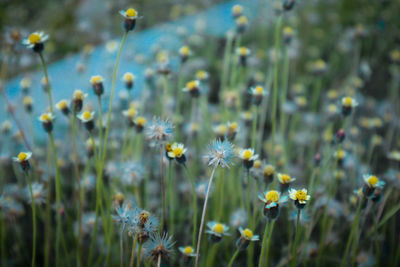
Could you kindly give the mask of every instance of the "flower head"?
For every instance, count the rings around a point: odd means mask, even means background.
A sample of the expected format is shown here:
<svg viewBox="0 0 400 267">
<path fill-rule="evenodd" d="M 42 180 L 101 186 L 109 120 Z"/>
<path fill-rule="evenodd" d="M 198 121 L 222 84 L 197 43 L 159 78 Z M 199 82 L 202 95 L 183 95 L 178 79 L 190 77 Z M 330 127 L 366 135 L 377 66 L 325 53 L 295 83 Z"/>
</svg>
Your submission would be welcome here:
<svg viewBox="0 0 400 267">
<path fill-rule="evenodd" d="M 198 97 L 200 94 L 200 90 L 199 85 L 200 87 L 200 82 L 197 80 L 193 80 L 186 83 L 186 86 L 182 89 L 184 92 L 188 92 L 190 93 L 192 97 Z"/>
<path fill-rule="evenodd" d="M 183 157 L 185 153 L 187 150 L 182 143 L 173 143 L 170 148 L 170 152 L 169 150 L 168 155 L 170 158 L 179 158 Z"/>
<path fill-rule="evenodd" d="M 217 242 L 221 240 L 224 235 L 227 236 L 231 235 L 228 233 L 229 227 L 226 225 L 225 224 L 213 221 L 207 223 L 208 230 L 204 231 L 208 234 L 210 234 L 211 240 L 215 242 Z"/>
<path fill-rule="evenodd" d="M 294 199 L 296 207 L 300 209 L 304 207 L 307 202 L 310 198 L 310 195 L 307 194 L 307 189 L 296 190 L 291 188 L 290 190 L 289 188 L 289 196 L 293 201 Z"/>
<path fill-rule="evenodd" d="M 41 31 L 39 32 L 34 32 L 29 35 L 28 38 L 27 38 L 23 40 L 23 44 L 29 48 L 33 49 L 36 52 L 42 52 L 44 48 L 44 41 L 45 43 L 48 39 L 48 35 L 44 34 L 45 33 Z"/>
<path fill-rule="evenodd" d="M 291 183 L 296 180 L 296 178 L 292 178 L 289 174 L 285 174 L 279 173 L 277 175 L 278 179 L 281 184 L 287 184 Z"/>
<path fill-rule="evenodd" d="M 152 258 L 156 262 L 160 256 L 162 260 L 167 261 L 171 255 L 172 251 L 173 253 L 172 247 L 174 246 L 175 242 L 172 241 L 172 236 L 168 236 L 168 235 L 169 234 L 166 233 L 162 234 L 152 234 L 149 241 L 145 243 L 144 248 L 146 252 L 148 257 Z"/>
<path fill-rule="evenodd" d="M 134 29 L 136 25 L 136 19 L 138 19 L 138 12 L 133 8 L 129 8 L 126 10 L 122 10 L 119 12 L 125 19 L 124 24 L 124 28 L 127 32 L 128 31 L 134 30 Z"/>
<path fill-rule="evenodd" d="M 196 255 L 194 248 L 191 246 L 186 246 L 184 247 L 180 247 L 178 248 L 179 250 L 184 256 L 189 257 L 196 257 L 197 253 Z"/>
<path fill-rule="evenodd" d="M 94 118 L 94 116 L 95 112 L 93 111 L 89 111 L 87 110 L 83 112 L 76 116 L 83 122 L 86 123 L 93 120 Z"/>
<path fill-rule="evenodd" d="M 259 236 L 258 235 L 254 235 L 252 230 L 251 230 L 248 228 L 243 229 L 242 227 L 239 227 L 239 231 L 241 235 L 241 237 L 247 240 L 252 241 L 257 241 L 259 240 Z"/>
<path fill-rule="evenodd" d="M 32 152 L 20 152 L 17 156 L 12 158 L 14 160 L 12 161 L 18 162 L 23 170 L 24 171 L 25 171 L 29 170 L 30 166 L 29 161 L 28 161 L 31 157 L 32 156 Z"/>
<path fill-rule="evenodd" d="M 209 166 L 213 165 L 214 166 L 221 166 L 222 168 L 227 167 L 229 168 L 229 166 L 234 155 L 233 146 L 230 142 L 226 140 L 222 141 L 218 140 L 216 140 L 211 143 L 209 147 L 208 152 L 205 156 L 208 162 Z"/>
<path fill-rule="evenodd" d="M 147 127 L 146 130 L 146 134 L 148 138 L 152 141 L 157 143 L 160 142 L 165 142 L 168 138 L 172 136 L 174 127 L 168 120 L 164 120 L 160 118 L 159 118 L 154 117 L 152 121 Z"/>
</svg>

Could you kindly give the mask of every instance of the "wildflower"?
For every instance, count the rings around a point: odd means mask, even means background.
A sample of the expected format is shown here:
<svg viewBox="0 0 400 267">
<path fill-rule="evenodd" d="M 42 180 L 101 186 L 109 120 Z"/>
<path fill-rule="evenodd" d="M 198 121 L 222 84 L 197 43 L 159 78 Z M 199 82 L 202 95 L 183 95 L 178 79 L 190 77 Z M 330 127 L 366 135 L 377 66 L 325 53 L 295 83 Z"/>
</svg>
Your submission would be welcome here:
<svg viewBox="0 0 400 267">
<path fill-rule="evenodd" d="M 45 43 L 48 39 L 48 35 L 44 34 L 44 32 L 34 32 L 30 34 L 29 37 L 23 40 L 23 44 L 34 51 L 35 52 L 40 53 L 43 51 L 44 47 L 44 41 Z"/>
<path fill-rule="evenodd" d="M 236 25 L 236 29 L 237 33 L 241 34 L 242 33 L 247 29 L 248 25 L 248 20 L 246 16 L 242 15 L 238 17 L 237 17 L 235 21 Z"/>
<path fill-rule="evenodd" d="M 230 141 L 232 141 L 234 140 L 239 129 L 239 126 L 237 122 L 228 122 L 227 125 L 227 136 Z"/>
<path fill-rule="evenodd" d="M 294 32 L 293 28 L 287 26 L 283 28 L 283 39 L 286 44 L 290 44 L 291 41 L 293 37 Z"/>
<path fill-rule="evenodd" d="M 183 164 L 186 162 L 186 158 L 185 153 L 187 150 L 182 143 L 173 143 L 171 147 L 169 153 L 168 151 L 168 156 L 171 158 L 175 158 L 177 162 Z"/>
<path fill-rule="evenodd" d="M 281 193 L 275 190 L 271 190 L 258 195 L 258 197 L 261 201 L 265 203 L 263 211 L 264 216 L 265 216 L 269 219 L 277 219 L 280 213 L 280 206 L 279 204 L 285 203 L 287 200 L 287 196 L 281 197 Z"/>
<path fill-rule="evenodd" d="M 210 240 L 214 242 L 219 242 L 225 234 L 225 236 L 231 235 L 230 234 L 226 232 L 230 229 L 229 228 L 227 225 L 220 223 L 212 221 L 207 223 L 207 227 L 210 229 L 205 231 L 207 232 L 205 233 L 210 234 Z"/>
<path fill-rule="evenodd" d="M 184 257 L 188 258 L 189 257 L 196 257 L 197 253 L 196 255 L 194 248 L 191 246 L 186 246 L 184 247 L 180 247 L 178 248 L 180 252 L 184 255 Z"/>
<path fill-rule="evenodd" d="M 146 130 L 146 134 L 148 138 L 154 142 L 165 142 L 173 133 L 174 126 L 167 120 L 164 120 L 160 118 L 155 117 L 150 124 L 150 125 L 147 126 Z"/>
<path fill-rule="evenodd" d="M 127 119 L 128 126 L 130 127 L 134 126 L 134 119 L 137 113 L 137 112 L 136 108 L 132 107 L 131 106 L 128 110 L 124 110 L 122 113 Z"/>
<path fill-rule="evenodd" d="M 87 97 L 87 94 L 85 94 L 80 90 L 75 90 L 73 94 L 72 105 L 72 109 L 75 113 L 79 113 L 82 109 L 83 104 L 83 100 Z"/>
<path fill-rule="evenodd" d="M 358 102 L 354 99 L 350 97 L 343 97 L 342 100 L 342 114 L 345 116 L 347 116 L 351 114 L 353 108 L 357 106 L 358 106 Z"/>
<path fill-rule="evenodd" d="M 87 155 L 89 158 L 93 156 L 94 154 L 94 146 L 96 145 L 90 137 L 89 140 L 88 138 L 85 144 L 85 148 L 86 148 Z"/>
<path fill-rule="evenodd" d="M 123 76 L 122 80 L 124 81 L 125 85 L 125 87 L 129 90 L 133 88 L 135 80 L 136 77 L 130 72 L 126 72 Z"/>
<path fill-rule="evenodd" d="M 12 125 L 10 121 L 7 120 L 3 122 L 0 127 L 1 133 L 5 134 L 5 135 L 9 134 L 10 131 L 12 127 Z"/>
<path fill-rule="evenodd" d="M 381 188 L 383 187 L 385 183 L 378 178 L 377 176 L 373 175 L 365 175 L 364 174 L 363 179 L 365 183 L 362 189 L 363 194 L 367 197 L 369 197 L 374 193 L 375 189 L 380 187 Z"/>
<path fill-rule="evenodd" d="M 126 9 L 128 10 L 122 10 L 121 9 L 120 14 L 125 18 L 123 26 L 126 32 L 132 31 L 134 30 L 136 25 L 136 21 L 138 17 L 138 13 L 135 9 L 131 8 Z"/>
<path fill-rule="evenodd" d="M 34 202 L 39 205 L 45 203 L 46 201 L 46 191 L 43 184 L 35 182 L 33 182 L 32 185 L 32 194 Z M 25 197 L 27 200 L 30 205 L 31 203 L 31 197 L 29 187 L 26 187 L 25 190 Z"/>
<path fill-rule="evenodd" d="M 253 112 L 247 111 L 245 111 L 241 113 L 240 116 L 244 121 L 246 126 L 251 126 L 251 124 L 253 120 Z"/>
<path fill-rule="evenodd" d="M 23 102 L 25 109 L 27 113 L 31 113 L 33 108 L 33 101 L 32 97 L 28 96 L 26 96 L 25 98 L 24 96 Z"/>
<path fill-rule="evenodd" d="M 327 69 L 327 65 L 325 61 L 321 59 L 319 59 L 314 62 L 313 61 L 312 68 L 312 72 L 316 75 L 321 75 L 325 73 Z"/>
<path fill-rule="evenodd" d="M 140 116 L 136 118 L 135 117 L 134 124 L 137 132 L 140 133 L 142 132 L 147 122 L 147 119 L 144 117 L 140 117 Z"/>
<path fill-rule="evenodd" d="M 232 15 L 235 19 L 236 18 L 240 17 L 243 13 L 243 6 L 238 4 L 237 4 L 233 6 L 232 9 Z"/>
<path fill-rule="evenodd" d="M 90 82 L 93 88 L 94 92 L 97 96 L 101 96 L 104 92 L 104 88 L 103 84 L 104 80 L 102 76 L 98 75 L 97 75 L 90 77 Z"/>
<path fill-rule="evenodd" d="M 48 112 L 50 113 L 43 113 L 39 118 L 39 119 L 42 123 L 44 130 L 48 133 L 52 132 L 53 128 L 53 121 L 55 117 L 52 113 Z"/>
<path fill-rule="evenodd" d="M 169 63 L 168 54 L 162 51 L 157 54 L 157 59 L 158 65 L 157 72 L 162 75 L 167 75 L 171 72 L 171 68 Z"/>
<path fill-rule="evenodd" d="M 289 196 L 293 201 L 294 199 L 295 206 L 299 209 L 303 209 L 307 202 L 310 198 L 310 195 L 307 195 L 307 189 L 298 190 L 294 189 L 290 188 L 292 189 L 289 189 Z"/>
<path fill-rule="evenodd" d="M 185 92 L 189 92 L 190 93 L 192 97 L 196 98 L 200 95 L 200 91 L 199 87 L 200 83 L 198 80 L 194 80 L 187 82 L 185 88 L 183 88 L 184 93 Z"/>
<path fill-rule="evenodd" d="M 68 116 L 70 111 L 68 105 L 69 107 L 68 101 L 63 99 L 64 100 L 60 100 L 56 105 L 56 108 L 62 111 L 62 113 L 66 116 Z"/>
<path fill-rule="evenodd" d="M 238 47 L 236 51 L 237 56 L 238 54 L 239 60 L 239 62 L 244 68 L 247 64 L 247 59 L 251 52 L 248 48 L 244 47 Z"/>
<path fill-rule="evenodd" d="M 393 49 L 390 53 L 390 58 L 392 62 L 396 64 L 400 64 L 400 50 L 396 49 L 394 51 Z"/>
<path fill-rule="evenodd" d="M 341 166 L 343 165 L 344 159 L 345 158 L 347 154 L 346 151 L 342 150 L 343 149 L 338 149 L 334 154 L 335 159 L 336 157 L 337 163 L 340 167 Z"/>
<path fill-rule="evenodd" d="M 214 127 L 213 126 L 213 130 L 218 140 L 224 140 L 225 136 L 226 135 L 228 130 L 226 125 L 224 124 L 220 124 L 218 125 Z"/>
<path fill-rule="evenodd" d="M 255 86 L 250 89 L 250 92 L 253 98 L 253 103 L 257 106 L 259 106 L 261 104 L 263 97 L 264 96 L 268 94 L 268 92 L 261 86 Z"/>
<path fill-rule="evenodd" d="M 233 145 L 228 141 L 226 140 L 222 141 L 218 140 L 214 140 L 209 146 L 208 151 L 205 157 L 208 162 L 209 166 L 213 165 L 214 166 L 221 166 L 222 168 L 227 167 L 229 168 L 229 166 L 234 155 L 233 149 Z"/>
<path fill-rule="evenodd" d="M 21 152 L 16 156 L 18 157 L 13 157 L 13 160 L 19 163 L 24 172 L 30 169 L 30 165 L 29 160 L 31 158 L 32 154 L 32 152 Z"/>
<path fill-rule="evenodd" d="M 254 149 L 249 148 L 247 149 L 242 149 L 240 152 L 239 157 L 243 160 L 244 166 L 248 169 L 250 169 L 252 166 L 253 168 L 254 161 L 259 157 L 257 156 L 259 155 L 255 154 Z"/>
<path fill-rule="evenodd" d="M 89 132 L 93 130 L 94 128 L 94 116 L 95 112 L 93 111 L 89 111 L 87 110 L 78 115 L 77 116 L 84 124 L 86 128 Z"/>
<path fill-rule="evenodd" d="M 267 183 L 267 184 L 272 182 L 274 177 L 275 171 L 275 167 L 269 164 L 264 166 L 263 171 L 262 173 L 264 178 L 264 182 Z"/>
<path fill-rule="evenodd" d="M 292 178 L 289 174 L 284 174 L 278 173 L 277 176 L 280 183 L 281 191 L 284 192 L 288 190 L 289 184 L 296 180 L 296 178 Z"/>
<path fill-rule="evenodd" d="M 250 243 L 250 241 L 257 241 L 259 240 L 259 236 L 253 234 L 253 231 L 248 228 L 243 229 L 242 227 L 239 227 L 240 236 L 238 240 L 236 242 L 236 247 L 241 250 L 245 250 L 248 246 Z"/>
<path fill-rule="evenodd" d="M 209 77 L 209 73 L 207 71 L 203 70 L 198 70 L 196 73 L 196 79 L 202 82 L 207 81 Z"/>
<path fill-rule="evenodd" d="M 186 62 L 189 56 L 192 54 L 190 48 L 187 46 L 183 46 L 179 49 L 179 53 L 181 58 L 181 62 L 182 64 Z"/>
<path fill-rule="evenodd" d="M 27 94 L 28 93 L 30 88 L 31 88 L 32 82 L 30 78 L 26 77 L 25 77 L 21 80 L 20 85 L 21 89 L 24 94 Z"/>
<path fill-rule="evenodd" d="M 155 261 L 168 261 L 172 253 L 172 246 L 173 248 L 175 242 L 172 242 L 172 236 L 168 236 L 168 235 L 169 234 L 165 233 L 162 235 L 158 234 L 156 235 L 152 235 L 150 242 L 146 243 L 145 245 L 145 249 L 148 253 L 148 256 L 152 258 Z"/>
</svg>

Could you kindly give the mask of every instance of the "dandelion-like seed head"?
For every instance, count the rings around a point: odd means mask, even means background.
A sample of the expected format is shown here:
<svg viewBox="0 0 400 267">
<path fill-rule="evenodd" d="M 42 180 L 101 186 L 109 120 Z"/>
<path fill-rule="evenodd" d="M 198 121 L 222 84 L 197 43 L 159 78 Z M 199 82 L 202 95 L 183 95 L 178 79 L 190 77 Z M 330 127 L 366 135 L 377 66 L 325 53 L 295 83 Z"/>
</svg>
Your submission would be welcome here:
<svg viewBox="0 0 400 267">
<path fill-rule="evenodd" d="M 208 161 L 208 165 L 211 166 L 211 165 L 216 166 L 221 166 L 222 168 L 227 167 L 231 164 L 231 159 L 234 157 L 233 144 L 226 140 L 222 141 L 218 140 L 216 140 L 211 143 L 209 147 L 208 152 L 205 157 Z"/>
<path fill-rule="evenodd" d="M 167 140 L 168 138 L 172 136 L 174 127 L 168 120 L 164 120 L 160 118 L 153 118 L 152 122 L 147 126 L 146 130 L 146 134 L 149 139 L 155 142 L 163 142 Z"/>
<path fill-rule="evenodd" d="M 170 256 L 172 252 L 172 247 L 174 246 L 175 242 L 172 241 L 172 236 L 168 236 L 168 235 L 169 234 L 166 233 L 162 234 L 152 234 L 149 241 L 145 243 L 144 248 L 147 253 L 147 256 L 151 257 L 153 260 L 157 261 L 160 256 L 162 260 L 167 261 Z"/>
</svg>

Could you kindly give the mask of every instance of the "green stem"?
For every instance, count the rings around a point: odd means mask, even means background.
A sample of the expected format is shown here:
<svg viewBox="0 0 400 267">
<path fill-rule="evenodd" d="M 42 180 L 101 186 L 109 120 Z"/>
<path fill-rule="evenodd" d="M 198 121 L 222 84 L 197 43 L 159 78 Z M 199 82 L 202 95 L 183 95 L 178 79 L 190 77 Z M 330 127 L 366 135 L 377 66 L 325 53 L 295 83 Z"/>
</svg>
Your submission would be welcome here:
<svg viewBox="0 0 400 267">
<path fill-rule="evenodd" d="M 265 253 L 265 249 L 267 242 L 267 236 L 269 231 L 270 221 L 267 221 L 264 232 L 262 243 L 261 253 L 258 266 L 261 267 L 263 266 L 263 261 Z"/>
<path fill-rule="evenodd" d="M 141 255 L 142 247 L 142 243 L 139 243 L 138 254 L 137 261 L 137 265 L 135 266 L 140 267 Z"/>
<path fill-rule="evenodd" d="M 135 257 L 136 247 L 138 239 L 138 235 L 136 233 L 133 241 L 133 243 L 131 253 L 130 265 L 128 266 L 133 267 L 134 259 Z"/>
<path fill-rule="evenodd" d="M 258 106 L 255 106 L 254 116 L 253 121 L 252 129 L 251 144 L 251 148 L 255 149 L 256 145 L 256 136 L 257 126 L 258 114 L 258 110 L 259 110 Z"/>
<path fill-rule="evenodd" d="M 239 249 L 236 249 L 236 251 L 233 255 L 228 265 L 228 267 L 231 267 L 233 263 L 238 255 L 240 251 Z"/>
<path fill-rule="evenodd" d="M 194 217 L 193 220 L 193 224 L 192 241 L 192 245 L 195 246 L 196 242 L 197 224 L 197 217 L 198 213 L 197 208 L 197 197 L 196 192 L 194 179 L 192 175 L 190 173 L 186 165 L 183 165 L 185 169 L 190 180 L 192 193 L 192 201 Z"/>
<path fill-rule="evenodd" d="M 49 109 L 52 114 L 53 112 L 53 103 L 52 96 L 49 79 L 47 70 L 47 66 L 46 64 L 43 56 L 42 53 L 39 53 L 39 57 L 40 57 L 44 73 L 46 82 L 46 91 L 48 96 L 49 104 Z"/>
<path fill-rule="evenodd" d="M 33 267 L 35 266 L 36 258 L 36 240 L 37 236 L 36 217 L 36 211 L 33 193 L 31 179 L 30 175 L 28 170 L 25 172 L 28 183 L 30 193 L 31 197 L 32 218 L 33 223 L 32 228 L 33 226 L 33 240 L 32 255 L 31 266 Z"/>
<path fill-rule="evenodd" d="M 296 229 L 295 238 L 293 246 L 292 257 L 292 262 L 291 266 L 295 267 L 294 266 L 296 265 L 297 249 L 299 235 L 300 229 L 299 230 L 300 223 L 300 219 L 301 209 L 298 209 L 297 216 Z"/>
<path fill-rule="evenodd" d="M 270 247 L 271 247 L 270 244 L 273 230 L 274 226 L 276 220 L 273 220 L 270 226 L 270 229 L 269 230 L 267 242 L 266 249 L 265 262 L 266 262 L 265 266 L 268 266 L 269 255 Z"/>
</svg>

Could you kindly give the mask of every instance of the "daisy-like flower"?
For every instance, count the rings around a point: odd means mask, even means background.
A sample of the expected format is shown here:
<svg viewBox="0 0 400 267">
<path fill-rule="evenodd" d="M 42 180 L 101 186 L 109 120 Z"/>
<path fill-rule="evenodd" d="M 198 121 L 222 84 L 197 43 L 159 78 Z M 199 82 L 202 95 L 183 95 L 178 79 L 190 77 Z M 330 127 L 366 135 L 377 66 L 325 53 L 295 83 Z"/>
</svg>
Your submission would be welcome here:
<svg viewBox="0 0 400 267">
<path fill-rule="evenodd" d="M 274 177 L 275 171 L 275 167 L 272 165 L 268 164 L 264 166 L 262 173 L 264 178 L 264 182 L 267 184 L 272 182 Z"/>
<path fill-rule="evenodd" d="M 343 97 L 342 100 L 342 113 L 345 117 L 346 116 L 350 115 L 354 107 L 358 106 L 358 102 L 354 99 L 350 97 Z"/>
<path fill-rule="evenodd" d="M 283 28 L 283 39 L 286 44 L 290 44 L 291 41 L 293 37 L 294 33 L 294 32 L 293 28 L 292 28 L 288 26 L 287 26 Z"/>
<path fill-rule="evenodd" d="M 280 183 L 280 187 L 282 192 L 286 192 L 290 184 L 296 180 L 296 178 L 292 178 L 289 174 L 286 174 L 278 173 L 277 176 Z"/>
<path fill-rule="evenodd" d="M 182 46 L 179 50 L 179 56 L 180 54 L 181 62 L 182 64 L 186 62 L 189 57 L 192 53 L 189 47 L 187 46 Z"/>
<path fill-rule="evenodd" d="M 232 9 L 232 15 L 235 19 L 236 18 L 240 17 L 243 13 L 243 6 L 238 4 L 237 4 L 233 6 Z"/>
<path fill-rule="evenodd" d="M 123 76 L 122 80 L 124 81 L 125 85 L 125 87 L 129 90 L 131 90 L 133 88 L 135 80 L 136 77 L 130 72 L 126 72 Z"/>
<path fill-rule="evenodd" d="M 41 121 L 43 126 L 44 130 L 48 133 L 52 132 L 53 128 L 53 122 L 55 118 L 55 117 L 52 113 L 48 112 L 49 113 L 44 113 L 39 117 L 39 121 Z"/>
<path fill-rule="evenodd" d="M 170 148 L 170 150 L 168 153 L 168 157 L 176 159 L 177 162 L 183 164 L 186 162 L 186 158 L 185 153 L 187 150 L 182 143 L 173 143 Z"/>
<path fill-rule="evenodd" d="M 23 98 L 23 102 L 25 109 L 27 113 L 32 113 L 33 107 L 33 101 L 32 97 L 28 96 L 27 96 Z"/>
<path fill-rule="evenodd" d="M 268 95 L 268 92 L 263 88 L 265 87 L 259 86 L 255 86 L 250 89 L 251 96 L 252 94 L 253 103 L 258 106 L 261 104 L 262 100 L 265 95 Z"/>
<path fill-rule="evenodd" d="M 129 108 L 129 109 L 122 111 L 123 116 L 126 117 L 129 128 L 130 127 L 134 126 L 134 118 L 136 117 L 137 113 L 137 112 L 136 108 L 132 107 Z"/>
<path fill-rule="evenodd" d="M 32 82 L 30 78 L 28 77 L 24 77 L 20 82 L 20 86 L 22 91 L 24 94 L 28 94 L 30 87 L 31 89 Z"/>
<path fill-rule="evenodd" d="M 20 152 L 17 156 L 12 158 L 14 160 L 12 161 L 18 162 L 23 170 L 24 171 L 25 171 L 29 170 L 30 166 L 29 160 L 32 156 L 32 152 Z"/>
<path fill-rule="evenodd" d="M 235 21 L 236 27 L 236 29 L 237 33 L 242 34 L 247 29 L 248 25 L 248 20 L 246 16 L 242 15 L 238 17 L 237 17 Z"/>
<path fill-rule="evenodd" d="M 203 82 L 207 81 L 209 77 L 209 73 L 207 71 L 203 70 L 198 70 L 196 73 L 196 79 L 202 82 Z"/>
<path fill-rule="evenodd" d="M 250 148 L 246 148 L 248 149 L 243 149 L 239 152 L 239 156 L 243 161 L 244 166 L 248 169 L 249 169 L 254 166 L 254 161 L 258 159 L 258 155 L 256 154 L 255 153 L 254 149 Z"/>
<path fill-rule="evenodd" d="M 374 192 L 376 188 L 380 187 L 382 188 L 385 184 L 385 182 L 380 180 L 377 176 L 368 174 L 367 175 L 363 175 L 363 179 L 365 183 L 362 190 L 364 195 L 367 197 L 370 197 Z"/>
<path fill-rule="evenodd" d="M 148 257 L 149 257 L 155 261 L 162 261 L 167 262 L 173 252 L 172 248 L 173 248 L 174 244 L 176 243 L 172 241 L 172 236 L 168 236 L 168 235 L 169 234 L 166 233 L 162 234 L 157 234 L 151 235 L 149 242 L 145 242 L 144 248 L 146 252 Z"/>
<path fill-rule="evenodd" d="M 185 92 L 189 92 L 191 96 L 195 98 L 199 97 L 200 93 L 200 87 L 199 89 L 200 83 L 198 80 L 193 80 L 186 83 L 186 85 L 182 90 Z"/>
<path fill-rule="evenodd" d="M 250 49 L 249 49 L 246 47 L 238 47 L 236 50 L 236 54 L 237 54 L 239 58 L 239 62 L 244 68 L 247 64 L 247 59 L 248 57 L 251 53 Z"/>
<path fill-rule="evenodd" d="M 336 159 L 338 166 L 342 166 L 345 158 L 347 154 L 347 152 L 346 151 L 342 149 L 338 149 L 334 154 L 334 156 Z"/>
<path fill-rule="evenodd" d="M 119 13 L 125 18 L 123 26 L 126 31 L 128 32 L 134 30 L 136 25 L 136 21 L 138 18 L 138 13 L 135 9 L 131 8 L 126 9 L 128 10 L 121 10 Z"/>
<path fill-rule="evenodd" d="M 156 143 L 162 143 L 172 136 L 174 127 L 168 120 L 164 120 L 160 118 L 159 118 L 154 117 L 152 121 L 146 128 L 146 134 L 148 138 L 152 141 Z"/>
<path fill-rule="evenodd" d="M 305 189 L 297 190 L 292 188 L 290 189 L 289 190 L 289 196 L 293 201 L 294 199 L 295 206 L 299 209 L 303 209 L 305 206 L 308 200 L 310 200 L 310 195 L 307 194 L 307 189 Z"/>
<path fill-rule="evenodd" d="M 178 248 L 180 252 L 184 255 L 185 258 L 194 257 L 196 257 L 197 253 L 196 255 L 194 248 L 191 246 L 183 246 L 185 247 L 180 247 Z"/>
<path fill-rule="evenodd" d="M 170 66 L 168 54 L 164 51 L 162 51 L 157 54 L 157 61 L 158 63 L 157 72 L 162 75 L 166 75 L 170 74 L 171 70 L 171 66 Z"/>
<path fill-rule="evenodd" d="M 251 241 L 259 241 L 259 236 L 253 234 L 253 231 L 248 228 L 243 229 L 242 227 L 239 227 L 240 236 L 238 240 L 236 242 L 236 247 L 240 250 L 244 250 L 247 248 Z"/>
<path fill-rule="evenodd" d="M 87 97 L 87 94 L 85 94 L 80 90 L 75 90 L 73 94 L 72 105 L 72 109 L 75 113 L 79 113 L 82 109 L 84 99 Z"/>
<path fill-rule="evenodd" d="M 226 140 L 222 141 L 218 140 L 214 140 L 209 146 L 207 154 L 206 153 L 205 158 L 207 161 L 209 166 L 213 165 L 214 166 L 221 166 L 222 168 L 229 167 L 230 163 L 231 165 L 231 160 L 234 156 L 233 144 Z"/>
<path fill-rule="evenodd" d="M 216 136 L 218 140 L 224 140 L 228 130 L 226 124 L 220 123 L 222 124 L 219 124 L 213 127 L 213 131 Z"/>
<path fill-rule="evenodd" d="M 93 130 L 94 128 L 94 116 L 95 112 L 93 111 L 89 111 L 87 110 L 77 115 L 78 119 L 80 119 L 84 124 L 86 128 L 89 132 Z"/>
<path fill-rule="evenodd" d="M 281 193 L 275 190 L 271 190 L 258 195 L 258 198 L 265 204 L 264 207 L 263 214 L 269 219 L 277 219 L 280 213 L 280 204 L 281 204 L 285 203 L 288 199 L 288 197 L 286 196 L 281 197 Z"/>
<path fill-rule="evenodd" d="M 94 154 L 94 148 L 96 144 L 95 144 L 91 138 L 90 138 L 86 140 L 85 145 L 86 150 L 87 154 L 87 155 L 90 159 Z"/>
<path fill-rule="evenodd" d="M 230 234 L 228 233 L 229 227 L 226 225 L 222 223 L 214 222 L 216 221 L 212 221 L 207 223 L 208 230 L 204 231 L 208 234 L 210 234 L 210 240 L 213 242 L 219 242 L 222 238 L 225 234 L 225 236 L 229 236 Z"/>
<path fill-rule="evenodd" d="M 147 122 L 147 119 L 144 117 L 139 116 L 134 119 L 134 123 L 136 131 L 139 133 L 141 133 L 143 130 Z"/>
<path fill-rule="evenodd" d="M 61 110 L 62 113 L 66 116 L 68 116 L 70 111 L 69 108 L 69 104 L 67 100 L 63 99 L 64 100 L 61 100 L 55 105 L 56 109 Z"/>
<path fill-rule="evenodd" d="M 325 73 L 328 67 L 325 61 L 321 59 L 319 59 L 312 63 L 311 70 L 313 74 L 317 75 L 321 75 Z"/>
<path fill-rule="evenodd" d="M 97 96 L 101 96 L 104 92 L 104 88 L 103 84 L 104 80 L 102 76 L 98 75 L 95 75 L 90 78 L 90 82 L 93 88 L 94 92 Z"/>
<path fill-rule="evenodd" d="M 34 51 L 35 52 L 40 53 L 43 51 L 44 47 L 44 41 L 45 43 L 48 39 L 48 35 L 41 31 L 39 32 L 34 32 L 29 35 L 28 38 L 27 38 L 23 40 L 23 44 Z"/>
<path fill-rule="evenodd" d="M 235 138 L 239 130 L 239 126 L 237 122 L 228 122 L 227 125 L 227 136 L 230 141 L 233 141 Z"/>
</svg>

